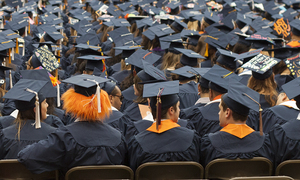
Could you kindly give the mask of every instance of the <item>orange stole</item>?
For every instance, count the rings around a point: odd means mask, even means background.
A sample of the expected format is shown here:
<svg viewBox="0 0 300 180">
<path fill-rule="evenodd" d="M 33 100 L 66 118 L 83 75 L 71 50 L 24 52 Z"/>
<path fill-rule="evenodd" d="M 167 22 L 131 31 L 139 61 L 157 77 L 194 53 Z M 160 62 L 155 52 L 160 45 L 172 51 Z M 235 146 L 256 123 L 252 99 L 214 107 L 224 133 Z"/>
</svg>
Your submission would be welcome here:
<svg viewBox="0 0 300 180">
<path fill-rule="evenodd" d="M 216 100 L 221 99 L 222 94 L 221 94 L 217 96 L 212 100 Z"/>
<path fill-rule="evenodd" d="M 176 127 L 180 127 L 180 125 L 179 125 L 173 121 L 169 119 L 167 120 L 162 120 L 158 130 L 156 128 L 156 122 L 155 122 L 146 130 L 149 131 L 157 133 L 162 133 L 169 130 L 174 128 Z"/>
<path fill-rule="evenodd" d="M 243 138 L 253 132 L 254 132 L 254 130 L 245 124 L 229 124 L 222 129 L 220 131 L 226 132 L 237 137 L 242 139 Z"/>
<path fill-rule="evenodd" d="M 300 47 L 300 43 L 297 41 L 292 41 L 287 44 L 287 45 L 293 48 L 296 47 Z"/>
</svg>

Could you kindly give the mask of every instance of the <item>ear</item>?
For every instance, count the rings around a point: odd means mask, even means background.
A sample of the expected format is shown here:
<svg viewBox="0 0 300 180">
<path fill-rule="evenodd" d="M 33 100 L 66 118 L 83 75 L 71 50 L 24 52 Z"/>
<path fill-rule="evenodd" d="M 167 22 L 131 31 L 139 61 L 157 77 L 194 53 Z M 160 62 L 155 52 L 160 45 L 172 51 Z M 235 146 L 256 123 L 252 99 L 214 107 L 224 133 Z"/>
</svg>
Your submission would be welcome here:
<svg viewBox="0 0 300 180">
<path fill-rule="evenodd" d="M 232 110 L 228 108 L 225 110 L 225 117 L 228 118 L 232 115 Z"/>
<path fill-rule="evenodd" d="M 202 92 L 200 86 L 200 84 L 198 84 L 198 94 L 199 96 Z"/>
</svg>

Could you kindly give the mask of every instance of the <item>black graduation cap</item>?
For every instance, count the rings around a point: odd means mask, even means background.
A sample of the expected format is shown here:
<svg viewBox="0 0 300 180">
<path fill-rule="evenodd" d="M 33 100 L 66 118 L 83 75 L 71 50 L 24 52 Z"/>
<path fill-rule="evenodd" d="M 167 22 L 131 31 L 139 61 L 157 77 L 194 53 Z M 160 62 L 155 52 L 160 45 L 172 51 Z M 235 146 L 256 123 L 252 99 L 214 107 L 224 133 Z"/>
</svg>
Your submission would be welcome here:
<svg viewBox="0 0 300 180">
<path fill-rule="evenodd" d="M 219 51 L 220 55 L 217 59 L 216 61 L 221 64 L 225 66 L 230 68 L 231 69 L 235 69 L 236 67 L 236 62 L 234 61 L 235 59 L 238 55 L 239 54 L 233 53 L 233 52 L 221 49 L 216 49 Z"/>
<path fill-rule="evenodd" d="M 59 67 L 59 64 L 57 59 L 53 53 L 48 49 L 48 46 L 44 45 L 35 50 L 32 57 L 31 62 L 32 66 L 35 68 L 41 66 L 47 70 L 49 72 L 51 72 Z"/>
<path fill-rule="evenodd" d="M 228 71 L 228 70 L 217 65 L 214 65 L 210 70 L 205 73 L 202 77 L 210 81 L 209 89 L 210 88 L 214 90 L 222 93 L 226 93 L 229 87 L 229 79 L 233 79 L 233 80 L 237 81 L 241 80 L 241 77 L 238 76 L 233 72 Z"/>
<path fill-rule="evenodd" d="M 259 112 L 261 108 L 259 102 L 260 97 L 259 93 L 253 90 L 239 82 L 231 79 L 230 78 L 229 83 L 228 93 L 224 94 L 223 97 L 223 101 L 230 109 L 238 114 L 245 116 L 249 115 L 249 110 L 251 109 L 255 111 L 255 112 Z"/>
<path fill-rule="evenodd" d="M 116 45 L 116 46 L 131 45 L 132 45 L 132 43 L 130 44 L 127 43 L 133 42 L 133 34 L 129 32 L 127 28 L 123 26 L 124 27 L 122 27 L 115 29 L 107 34 L 109 35 L 108 39 L 111 38 Z"/>
<path fill-rule="evenodd" d="M 178 75 L 186 78 L 190 78 L 197 77 L 198 75 L 197 73 L 192 67 L 188 66 L 183 66 L 183 67 L 176 69 L 172 71 L 171 72 L 175 74 L 179 74 Z"/>
<path fill-rule="evenodd" d="M 243 53 L 238 55 L 235 59 L 235 61 L 240 61 L 240 64 L 244 64 L 246 63 L 255 56 L 259 54 L 263 49 L 262 47 L 261 49 L 259 49 Z"/>
<path fill-rule="evenodd" d="M 111 23 L 112 23 L 114 27 L 121 27 L 125 26 L 126 27 L 130 26 L 129 22 L 125 19 L 121 18 L 123 19 L 111 19 Z"/>
<path fill-rule="evenodd" d="M 6 23 L 5 28 L 6 29 L 12 29 L 10 30 L 16 31 L 26 27 L 27 25 L 28 27 L 28 18 L 17 18 L 13 20 Z"/>
<path fill-rule="evenodd" d="M 209 81 L 202 76 L 212 68 L 192 68 L 198 75 L 198 82 L 202 88 L 203 87 L 209 89 Z"/>
<path fill-rule="evenodd" d="M 174 48 L 181 53 L 182 53 L 181 59 L 180 60 L 181 64 L 186 65 L 184 66 L 189 66 L 194 67 L 198 65 L 198 59 L 197 61 L 198 57 L 200 59 L 207 59 L 199 54 L 189 49 L 178 48 Z"/>
<path fill-rule="evenodd" d="M 283 14 L 282 13 L 283 17 L 287 18 L 290 23 L 293 19 L 294 21 L 294 19 L 299 13 L 295 10 L 292 8 L 287 9 Z"/>
<path fill-rule="evenodd" d="M 249 69 L 252 71 L 252 76 L 257 79 L 261 80 L 266 79 L 272 75 L 273 71 L 272 72 L 272 67 L 274 66 L 282 60 L 275 58 L 261 54 L 259 54 L 246 63 L 242 65 L 242 68 Z"/>
<path fill-rule="evenodd" d="M 114 49 L 121 50 L 122 50 L 122 57 L 123 59 L 127 58 L 133 54 L 136 50 L 137 49 L 139 49 L 143 47 L 141 46 L 137 45 L 139 46 L 124 46 L 114 47 Z M 117 55 L 119 54 L 114 54 Z"/>
<path fill-rule="evenodd" d="M 62 36 L 60 32 L 57 32 L 56 30 L 54 31 L 46 31 L 46 33 L 44 37 L 45 41 L 50 41 L 54 43 L 58 42 L 56 41 L 65 37 L 63 35 Z"/>
<path fill-rule="evenodd" d="M 300 36 L 300 20 L 298 19 L 296 19 L 292 21 L 288 24 L 292 27 L 292 33 L 297 36 Z"/>
<path fill-rule="evenodd" d="M 115 17 L 118 17 L 122 15 L 122 11 L 121 11 L 115 7 L 111 4 L 107 10 L 107 12 L 110 16 L 111 15 Z"/>
<path fill-rule="evenodd" d="M 171 13 L 176 13 L 177 15 L 177 13 L 180 9 L 181 2 L 179 1 L 173 1 L 171 2 L 165 6 L 171 9 Z"/>
<path fill-rule="evenodd" d="M 132 24 L 136 21 L 134 20 L 141 19 L 137 17 L 137 18 L 132 17 L 135 16 L 139 16 L 139 12 L 134 9 L 136 8 L 132 8 L 128 10 L 123 12 L 122 15 L 123 16 L 128 20 L 130 24 Z M 126 18 L 130 16 L 133 18 Z"/>
<path fill-rule="evenodd" d="M 237 13 L 237 18 L 236 22 L 239 28 L 242 28 L 247 25 L 251 24 L 252 20 L 252 19 L 246 16 L 245 14 Z"/>
<path fill-rule="evenodd" d="M 43 17 L 43 18 L 46 23 L 57 24 L 63 23 L 63 20 L 55 15 L 53 14 L 48 14 Z"/>
<path fill-rule="evenodd" d="M 133 6 L 132 3 L 133 2 L 125 2 L 123 3 L 118 5 L 118 6 L 123 12 L 129 9 Z"/>
<path fill-rule="evenodd" d="M 149 39 L 152 40 L 156 37 L 154 36 L 161 37 L 175 32 L 168 26 L 164 24 L 160 24 L 162 25 L 151 26 L 153 27 L 148 28 L 148 30 L 142 33 Z"/>
<path fill-rule="evenodd" d="M 1 77 L 0 82 L 1 85 L 5 83 L 5 76 L 6 78 L 5 73 L 6 70 L 11 70 L 12 68 L 7 67 L 0 65 L 0 79 Z"/>
<path fill-rule="evenodd" d="M 89 44 L 77 44 L 75 47 L 77 48 L 76 52 L 78 52 L 82 55 L 100 55 L 102 54 L 101 49 L 101 47 L 88 45 Z M 100 52 L 99 50 L 100 48 Z"/>
<path fill-rule="evenodd" d="M 175 43 L 180 44 L 178 45 L 179 47 L 182 46 L 183 48 L 182 41 L 180 33 L 177 33 L 177 34 L 166 36 L 159 38 L 160 44 L 161 49 L 168 49 L 172 43 L 175 45 Z"/>
<path fill-rule="evenodd" d="M 61 9 L 59 8 L 61 7 L 53 6 L 48 6 L 50 5 L 46 6 L 45 10 L 50 13 L 62 13 Z"/>
<path fill-rule="evenodd" d="M 0 51 L 6 50 L 12 48 L 16 46 L 16 43 L 15 45 L 14 41 L 6 39 L 6 38 L 0 36 Z"/>
<path fill-rule="evenodd" d="M 276 5 L 274 1 L 269 1 L 268 3 L 264 5 L 264 9 L 267 13 L 271 15 L 271 16 L 275 14 L 279 14 L 280 10 L 281 11 L 280 7 Z"/>
<path fill-rule="evenodd" d="M 2 31 L 0 34 L 0 36 L 2 36 L 9 40 L 15 39 L 16 38 L 20 38 L 19 34 L 14 32 L 15 31 L 13 31 L 9 29 L 8 30 Z"/>
<path fill-rule="evenodd" d="M 271 38 L 257 34 L 254 34 L 252 35 L 249 37 L 244 39 L 252 42 L 252 48 L 253 48 L 257 49 L 262 47 L 267 48 L 273 46 L 271 45 L 275 45 L 275 43 Z"/>
<path fill-rule="evenodd" d="M 22 3 L 23 4 L 21 0 L 5 0 L 6 5 L 11 7 L 15 7 L 19 6 L 22 7 Z"/>
<path fill-rule="evenodd" d="M 210 25 L 214 23 L 219 22 L 220 19 L 219 16 L 218 16 L 212 12 L 206 11 L 204 14 L 204 21 L 208 23 Z"/>
<path fill-rule="evenodd" d="M 165 81 L 167 80 L 165 75 L 164 72 L 155 67 L 151 64 L 144 60 L 142 60 L 143 68 L 143 70 L 137 73 L 137 75 L 142 81 L 144 83 L 150 82 L 154 80 L 155 81 Z"/>
<path fill-rule="evenodd" d="M 291 73 L 295 78 L 300 77 L 299 68 L 300 70 L 300 58 L 299 54 L 297 54 L 295 55 L 290 57 L 284 60 L 285 63 L 291 72 Z"/>
<path fill-rule="evenodd" d="M 147 50 L 139 49 L 138 49 L 129 57 L 125 60 L 125 62 L 139 68 L 139 69 L 143 69 L 143 65 L 142 61 L 144 60 L 151 64 L 153 64 L 159 60 L 162 57 L 158 55 Z"/>
<path fill-rule="evenodd" d="M 104 70 L 102 69 L 106 67 L 102 67 L 106 65 L 104 63 L 103 65 L 103 60 L 110 58 L 112 57 L 108 56 L 105 56 L 89 55 L 83 55 L 85 56 L 81 56 L 76 59 L 80 59 L 87 60 L 86 66 L 85 69 L 88 70 L 93 71 L 94 69 L 94 67 L 96 67 L 101 70 Z"/>
<path fill-rule="evenodd" d="M 153 21 L 152 18 L 143 18 L 145 19 L 138 20 L 136 21 L 137 27 L 138 28 L 147 27 L 147 28 L 152 26 L 155 22 L 156 22 L 158 21 Z"/>
<path fill-rule="evenodd" d="M 176 20 L 171 24 L 171 26 L 181 32 L 183 30 L 181 29 L 187 28 L 187 24 L 182 21 L 178 19 L 174 19 Z"/>
<path fill-rule="evenodd" d="M 115 89 L 116 85 L 115 83 L 111 82 L 105 82 L 103 85 L 103 87 L 100 87 L 110 95 L 113 90 Z"/>
<path fill-rule="evenodd" d="M 13 87 L 13 88 L 8 91 L 3 97 L 4 99 L 8 99 L 15 100 L 15 103 L 16 107 L 19 111 L 23 111 L 31 109 L 35 107 L 37 102 L 38 103 L 42 103 L 45 99 L 45 98 L 41 92 L 42 88 L 46 85 L 47 81 L 34 80 L 24 79 L 20 79 Z M 41 126 L 40 121 L 40 117 L 36 114 L 35 124 L 35 128 L 40 128 Z M 39 106 L 37 106 L 36 109 L 36 113 L 40 113 L 39 112 Z"/>
<path fill-rule="evenodd" d="M 273 51 L 274 53 L 274 58 L 277 58 L 282 60 L 292 56 L 293 54 L 293 50 L 298 50 L 298 48 L 294 48 L 289 46 L 283 46 L 285 47 L 279 46 L 281 47 L 274 47 L 276 48 L 265 50 L 268 51 Z"/>
<path fill-rule="evenodd" d="M 96 46 L 99 44 L 100 44 L 100 40 L 98 39 L 97 34 L 93 31 L 91 31 L 76 39 L 76 42 L 80 44 L 86 44 Z"/>
<path fill-rule="evenodd" d="M 299 101 L 298 97 L 300 94 L 300 79 L 299 77 L 283 85 L 282 86 L 283 91 L 285 92 L 289 99 L 294 99 L 295 97 L 295 99 L 299 104 L 298 100 Z"/>
</svg>

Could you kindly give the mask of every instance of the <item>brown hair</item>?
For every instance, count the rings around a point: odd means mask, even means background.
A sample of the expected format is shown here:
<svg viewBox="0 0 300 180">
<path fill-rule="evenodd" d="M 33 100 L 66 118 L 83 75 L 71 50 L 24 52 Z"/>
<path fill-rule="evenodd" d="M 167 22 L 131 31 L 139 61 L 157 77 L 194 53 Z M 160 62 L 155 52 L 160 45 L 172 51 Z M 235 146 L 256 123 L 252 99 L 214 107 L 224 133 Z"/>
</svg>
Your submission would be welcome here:
<svg viewBox="0 0 300 180">
<path fill-rule="evenodd" d="M 146 50 L 150 49 L 151 47 L 151 43 L 150 39 L 149 39 L 144 35 L 142 33 L 142 39 L 141 46 L 143 46 L 143 49 Z"/>
<path fill-rule="evenodd" d="M 101 42 L 103 42 L 107 41 L 108 33 L 109 32 L 113 31 L 113 26 L 110 26 L 104 30 L 102 36 Z"/>
<path fill-rule="evenodd" d="M 232 116 L 234 121 L 240 121 L 244 122 L 246 121 L 248 116 L 241 115 L 237 113 L 232 110 L 231 110 L 232 112 Z M 223 94 L 221 97 L 221 105 L 223 109 L 223 111 L 224 113 L 227 108 L 228 108 L 230 109 L 225 103 L 223 99 Z"/>
<path fill-rule="evenodd" d="M 257 79 L 252 76 L 250 78 L 248 81 L 248 85 L 247 86 L 252 89 L 256 91 L 260 94 L 266 95 L 265 96 L 266 100 L 270 106 L 275 106 L 276 104 L 277 98 L 277 94 L 278 94 L 276 90 L 277 86 L 276 81 L 275 83 L 274 77 L 272 74 L 269 78 L 262 80 Z"/>
<path fill-rule="evenodd" d="M 287 69 L 288 69 L 284 61 L 281 61 L 273 67 L 273 72 L 276 76 L 276 74 L 281 74 L 282 73 Z"/>
<path fill-rule="evenodd" d="M 133 85 L 134 82 L 133 81 L 134 77 L 132 72 L 121 82 L 120 87 L 121 91 L 122 91 L 128 88 L 132 85 Z"/>
<path fill-rule="evenodd" d="M 169 109 L 169 108 L 173 107 L 175 112 L 177 112 L 177 103 L 173 105 L 168 108 L 164 109 L 161 110 L 161 119 L 166 119 L 167 117 L 166 116 Z M 151 108 L 152 116 L 153 114 L 153 119 L 156 119 L 156 108 L 154 109 Z"/>
<path fill-rule="evenodd" d="M 144 85 L 138 83 L 142 82 L 142 80 L 136 75 L 133 80 L 136 90 L 138 91 L 139 95 L 135 101 L 133 101 L 140 104 L 148 102 L 147 101 L 147 99 L 145 98 L 143 98 L 143 91 Z"/>
<path fill-rule="evenodd" d="M 164 70 L 171 67 L 175 67 L 175 66 L 179 61 L 180 63 L 180 59 L 182 55 L 183 54 L 177 54 L 169 52 L 168 52 L 164 54 L 162 58 L 162 65 L 161 69 Z"/>
</svg>

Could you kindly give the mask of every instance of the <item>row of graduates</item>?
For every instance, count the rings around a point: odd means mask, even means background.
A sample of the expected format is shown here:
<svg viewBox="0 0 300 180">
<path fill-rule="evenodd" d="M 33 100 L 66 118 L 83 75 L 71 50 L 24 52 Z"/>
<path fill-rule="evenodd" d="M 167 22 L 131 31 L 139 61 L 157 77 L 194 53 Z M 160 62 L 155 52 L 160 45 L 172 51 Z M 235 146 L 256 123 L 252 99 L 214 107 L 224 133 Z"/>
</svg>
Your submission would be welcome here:
<svg viewBox="0 0 300 180">
<path fill-rule="evenodd" d="M 20 153 L 20 162 L 24 163 L 30 170 L 37 173 L 54 169 L 61 169 L 65 172 L 72 167 L 79 165 L 98 164 L 126 164 L 125 159 L 129 157 L 130 166 L 134 169 L 142 163 L 149 161 L 188 160 L 200 161 L 204 166 L 213 159 L 218 157 L 235 158 L 250 158 L 256 156 L 264 156 L 275 162 L 275 166 L 283 160 L 297 158 L 297 155 L 286 155 L 282 158 L 272 155 L 282 153 L 276 148 L 285 146 L 275 146 L 271 148 L 270 140 L 266 135 L 260 136 L 246 126 L 226 125 L 237 123 L 231 121 L 220 124 L 227 128 L 213 136 L 205 134 L 218 132 L 221 128 L 219 122 L 225 120 L 218 117 L 219 107 L 221 95 L 230 89 L 226 77 L 233 78 L 230 72 L 236 69 L 236 58 L 244 60 L 244 64 L 253 57 L 253 51 L 238 58 L 239 53 L 246 52 L 251 48 L 271 47 L 273 43 L 261 37 L 270 37 L 271 33 L 259 32 L 257 28 L 263 20 L 259 18 L 251 21 L 252 27 L 260 36 L 253 36 L 248 39 L 241 35 L 235 47 L 240 49 L 244 47 L 240 52 L 234 51 L 238 54 L 220 49 L 226 47 L 229 41 L 222 38 L 229 34 L 220 33 L 219 29 L 214 26 L 204 27 L 219 21 L 219 17 L 214 13 L 199 14 L 198 18 L 206 32 L 201 35 L 195 31 L 189 32 L 187 47 L 195 52 L 183 48 L 183 42 L 180 35 L 174 33 L 184 31 L 185 23 L 177 19 L 173 21 L 168 16 L 167 20 L 172 22 L 170 26 L 155 23 L 152 19 L 133 21 L 131 27 L 145 20 L 144 25 L 139 26 L 140 35 L 134 39 L 132 34 L 128 31 L 129 23 L 124 19 L 112 19 L 101 24 L 96 21 L 91 25 L 85 17 L 75 25 L 67 24 L 70 16 L 75 17 L 71 10 L 68 15 L 61 13 L 65 31 L 70 40 L 71 31 L 77 30 L 77 39 L 62 47 L 61 68 L 58 73 L 61 79 L 65 79 L 62 84 L 51 83 L 58 87 L 63 100 L 63 105 L 68 114 L 58 108 L 52 108 L 62 121 L 54 116 L 45 116 L 45 102 L 39 97 L 42 120 L 52 118 L 49 124 L 61 128 L 48 137 L 46 136 L 55 130 L 42 122 L 41 131 L 33 132 L 31 124 L 37 119 L 34 112 L 39 112 L 34 107 L 35 98 L 33 94 L 25 96 L 31 97 L 31 105 L 23 104 L 19 106 L 9 98 L 21 100 L 16 94 L 26 95 L 17 91 L 27 88 L 39 92 L 28 81 L 22 82 L 26 86 L 20 88 L 16 85 L 13 97 L 7 96 L 2 110 L 3 122 L 10 118 L 1 134 L 5 141 L 4 151 L 12 150 L 10 157 L 16 158 L 19 151 L 28 144 L 47 138 L 48 139 L 32 146 Z M 33 69 L 41 66 L 56 75 L 55 70 L 59 66 L 53 58 L 50 63 L 48 58 L 40 58 L 37 53 L 55 51 L 50 44 L 59 42 L 62 37 L 47 19 L 50 15 L 50 22 L 56 12 L 48 5 L 43 10 L 50 9 L 39 22 L 48 22 L 35 27 L 31 25 L 33 38 L 25 35 L 24 27 L 29 23 L 21 24 L 23 19 L 13 18 L 13 22 L 19 25 L 6 28 L 19 31 L 20 35 L 25 37 L 25 54 L 22 58 L 20 67 L 13 76 L 14 85 L 19 79 L 25 76 L 19 69 Z M 298 113 L 298 109 L 293 101 L 289 101 L 284 93 L 280 93 L 277 103 L 282 105 L 270 108 L 276 104 L 276 86 L 271 67 L 258 73 L 245 72 L 239 76 L 244 79 L 243 83 L 260 93 L 261 99 L 252 97 L 262 105 L 264 128 L 266 133 L 278 123 L 282 124 L 291 119 L 295 119 Z M 166 88 L 162 93 L 169 91 L 166 84 L 159 85 L 154 91 L 141 85 L 149 80 L 156 80 L 163 81 L 170 77 L 170 72 L 175 73 L 180 77 L 173 76 L 173 80 L 179 79 L 180 83 L 179 90 L 172 93 L 179 95 L 167 100 L 166 108 L 162 102 L 162 108 L 168 112 L 162 113 L 162 117 L 173 121 L 163 120 L 161 125 L 164 130 L 156 129 L 151 117 L 143 117 L 140 107 L 149 103 L 143 89 L 153 91 L 152 97 L 157 96 L 159 89 Z M 95 82 L 102 83 L 93 77 L 79 75 L 75 83 L 67 77 L 83 73 L 107 76 L 119 85 L 122 92 L 113 84 L 107 91 L 108 98 L 101 89 L 101 113 L 97 113 L 95 108 L 98 101 L 97 86 Z M 244 124 L 247 109 L 238 109 L 225 102 L 229 109 L 225 105 L 220 108 L 226 112 L 234 111 L 242 115 L 234 118 L 238 123 Z M 280 48 L 283 41 L 279 40 L 279 50 L 275 50 L 274 54 L 275 58 L 283 59 L 290 57 L 291 52 L 297 52 L 297 48 Z M 279 88 L 290 78 L 285 62 L 281 61 L 280 64 L 283 68 L 277 77 Z M 247 122 L 251 129 L 258 130 L 258 113 L 251 110 Z M 177 126 L 173 122 L 178 120 L 177 115 L 173 116 L 171 112 L 180 113 L 176 103 L 182 110 L 179 115 L 181 119 L 176 122 L 182 127 L 195 128 L 197 133 Z M 45 153 L 45 144 L 54 148 L 58 155 L 41 154 L 37 158 L 38 152 Z M 104 120 L 121 132 L 102 124 L 81 122 L 89 120 Z M 16 117 L 9 116 L 16 108 L 20 110 L 18 120 L 23 120 L 15 125 L 10 126 Z M 292 37 L 292 45 L 297 44 L 297 20 L 295 20 Z M 106 11 L 117 17 L 118 8 L 112 5 Z M 99 34 L 87 32 L 92 25 L 103 30 Z M 231 70 L 227 71 L 216 65 L 209 71 L 202 67 L 211 67 L 215 59 L 219 66 Z M 192 81 L 196 76 L 198 80 L 202 98 L 199 99 L 196 82 Z M 104 118 L 110 106 L 107 100 L 113 105 L 110 117 Z M 192 68 L 198 66 L 198 59 L 205 59 L 204 55 L 209 61 L 202 61 L 200 69 Z M 135 152 L 126 156 L 126 143 L 132 143 L 128 152 Z M 280 127 L 282 133 L 293 132 L 293 129 Z M 217 139 L 223 136 L 235 137 L 225 142 L 221 139 Z M 39 158 L 45 169 L 34 169 L 41 165 L 35 160 Z M 91 115 L 81 110 L 92 109 L 96 112 Z M 48 127 L 44 134 L 39 138 L 38 134 L 42 132 L 43 126 Z M 278 51 L 284 49 L 283 57 L 276 57 Z M 69 5 L 78 8 L 74 14 L 83 11 L 80 6 Z M 39 50 L 34 50 L 33 42 L 41 42 L 37 46 Z M 245 17 L 238 15 L 237 19 L 242 23 Z M 94 87 L 88 91 L 80 86 Z M 287 136 L 293 140 L 297 140 L 291 133 Z M 44 65 L 44 61 L 48 64 L 54 64 L 53 68 Z M 133 19 L 142 17 L 128 16 L 127 20 Z M 264 58 L 259 62 L 265 62 L 266 56 L 255 54 Z M 274 63 L 277 59 L 273 58 L 266 62 Z M 155 114 L 154 102 L 152 102 L 152 113 Z M 204 148 L 199 148 L 200 137 Z M 74 83 L 74 92 L 68 87 Z M 283 143 L 277 134 L 274 139 L 279 138 L 278 143 Z M 20 140 L 18 144 L 15 138 L 19 134 Z M 112 58 L 104 57 L 102 53 L 112 56 Z M 93 81 L 90 85 L 86 85 L 88 79 Z M 249 24 L 249 22 L 243 24 L 237 23 L 242 27 Z M 164 73 L 152 66 L 157 65 Z M 97 46 L 91 46 L 100 44 L 102 54 Z M 143 35 L 141 27 L 147 29 Z M 178 89 L 174 83 L 171 89 Z M 102 59 L 107 59 L 105 67 Z M 140 40 L 143 47 L 137 45 Z M 33 120 L 24 123 L 27 118 Z M 71 64 L 72 58 L 77 63 Z M 257 89 L 257 84 L 264 87 Z M 2 50 L 6 50 L 9 46 L 5 46 Z M 255 64 L 252 60 L 247 64 Z M 54 95 L 58 97 L 56 88 Z M 252 146 L 254 138 L 256 146 Z M 213 152 L 224 155 L 217 156 Z M 198 79 L 199 75 L 206 78 Z M 163 55 L 169 58 L 159 58 Z M 249 31 L 247 36 L 254 32 Z M 46 32 L 41 39 L 40 35 Z M 280 100 L 286 101 L 283 105 Z M 6 38 L 8 33 L 3 33 Z M 238 136 L 235 131 L 240 131 Z M 19 150 L 12 147 L 18 146 Z M 122 94 L 124 98 L 121 104 Z M 123 114 L 118 110 L 120 107 Z M 220 80 L 221 75 L 225 77 Z M 290 126 L 296 127 L 294 123 Z M 24 146 L 18 145 L 22 142 Z M 49 40 L 53 42 L 43 42 Z M 73 47 L 75 41 L 77 45 Z M 168 49 L 166 54 L 164 49 Z M 198 99 L 197 104 L 193 106 Z"/>
</svg>

